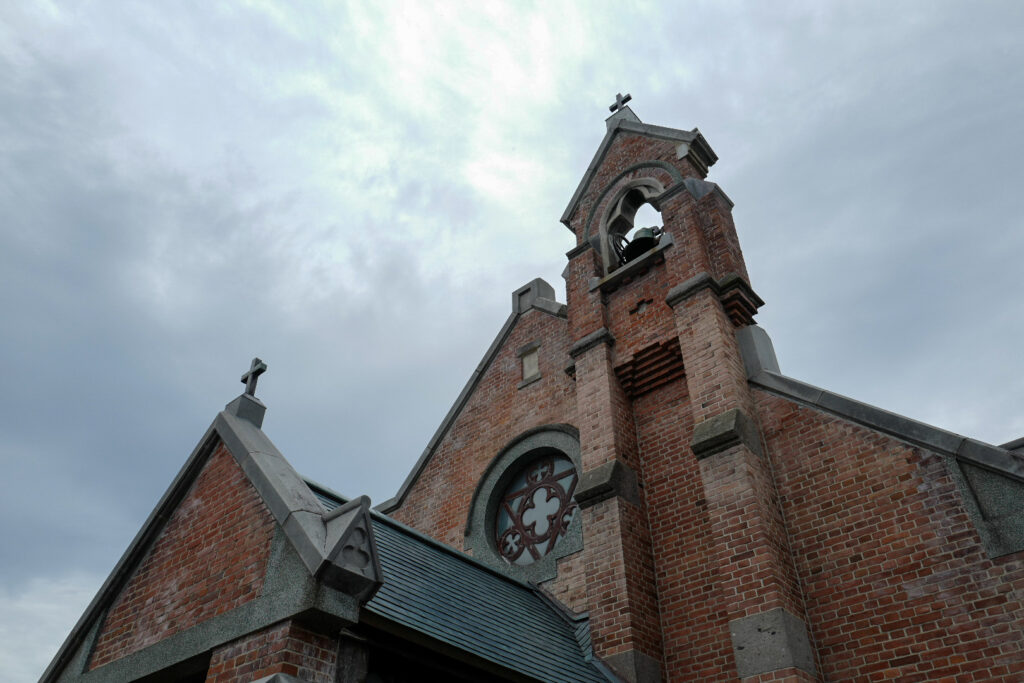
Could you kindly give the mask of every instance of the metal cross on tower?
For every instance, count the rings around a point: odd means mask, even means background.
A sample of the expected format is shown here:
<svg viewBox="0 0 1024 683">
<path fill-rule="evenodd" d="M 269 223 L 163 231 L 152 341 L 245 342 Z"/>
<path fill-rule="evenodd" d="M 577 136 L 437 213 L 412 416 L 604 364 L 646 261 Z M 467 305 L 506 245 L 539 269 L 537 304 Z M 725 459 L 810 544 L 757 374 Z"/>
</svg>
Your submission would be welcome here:
<svg viewBox="0 0 1024 683">
<path fill-rule="evenodd" d="M 242 375 L 241 382 L 246 384 L 245 394 L 255 397 L 255 392 L 259 376 L 263 374 L 267 369 L 267 365 L 258 357 L 253 359 L 249 371 Z"/>
<path fill-rule="evenodd" d="M 632 99 L 631 94 L 627 93 L 624 97 L 620 92 L 616 96 L 616 101 L 614 104 L 610 105 L 609 110 L 613 113 L 622 108 Z"/>
</svg>

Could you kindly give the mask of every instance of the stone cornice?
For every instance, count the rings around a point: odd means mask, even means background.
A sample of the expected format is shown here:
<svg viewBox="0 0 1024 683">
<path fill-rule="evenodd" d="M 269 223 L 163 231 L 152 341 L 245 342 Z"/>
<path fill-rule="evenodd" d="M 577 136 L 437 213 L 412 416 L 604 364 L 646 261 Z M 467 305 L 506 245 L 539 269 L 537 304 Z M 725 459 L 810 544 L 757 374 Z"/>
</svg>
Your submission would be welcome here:
<svg viewBox="0 0 1024 683">
<path fill-rule="evenodd" d="M 613 346 L 615 341 L 613 336 L 606 327 L 602 327 L 597 330 L 583 337 L 573 344 L 569 351 L 569 355 L 574 359 L 583 354 L 590 349 L 602 344 Z"/>
<path fill-rule="evenodd" d="M 703 272 L 672 288 L 666 296 L 665 302 L 673 308 L 705 289 L 709 289 L 718 296 L 734 325 L 740 327 L 753 324 L 753 317 L 764 302 L 752 289 L 748 283 L 737 273 L 730 273 L 716 281 L 708 272 Z"/>
</svg>

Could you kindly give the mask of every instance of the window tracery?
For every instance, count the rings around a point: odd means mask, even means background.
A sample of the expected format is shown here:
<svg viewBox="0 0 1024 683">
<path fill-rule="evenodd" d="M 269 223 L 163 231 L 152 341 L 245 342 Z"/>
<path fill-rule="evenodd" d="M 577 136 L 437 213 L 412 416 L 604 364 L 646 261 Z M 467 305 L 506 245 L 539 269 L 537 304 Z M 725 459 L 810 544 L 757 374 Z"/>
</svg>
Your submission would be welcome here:
<svg viewBox="0 0 1024 683">
<path fill-rule="evenodd" d="M 578 482 L 578 475 L 571 461 L 563 455 L 546 455 L 531 462 L 517 474 L 503 493 L 495 522 L 495 539 L 500 556 L 511 564 L 530 565 L 551 552 L 564 536 L 578 509 L 573 496 Z"/>
</svg>

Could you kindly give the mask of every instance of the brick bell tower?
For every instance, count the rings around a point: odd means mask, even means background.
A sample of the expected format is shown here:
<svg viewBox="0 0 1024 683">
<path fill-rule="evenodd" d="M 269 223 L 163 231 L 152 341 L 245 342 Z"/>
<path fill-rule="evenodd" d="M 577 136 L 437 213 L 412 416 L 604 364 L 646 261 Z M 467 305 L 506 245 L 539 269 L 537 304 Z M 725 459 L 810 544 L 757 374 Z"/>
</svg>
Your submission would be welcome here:
<svg viewBox="0 0 1024 683">
<path fill-rule="evenodd" d="M 812 681 L 817 679 L 800 588 L 757 416 L 735 332 L 751 324 L 761 301 L 751 288 L 731 214 L 732 202 L 717 185 L 704 179 L 717 158 L 701 133 L 643 124 L 627 105 L 628 95 L 612 105 L 606 135 L 560 220 L 576 235 L 577 246 L 569 252 L 565 276 L 582 469 L 577 498 L 583 517 L 586 599 L 596 653 L 628 681 L 707 680 Z M 652 215 L 659 212 L 661 225 L 639 233 L 638 216 Z"/>
</svg>

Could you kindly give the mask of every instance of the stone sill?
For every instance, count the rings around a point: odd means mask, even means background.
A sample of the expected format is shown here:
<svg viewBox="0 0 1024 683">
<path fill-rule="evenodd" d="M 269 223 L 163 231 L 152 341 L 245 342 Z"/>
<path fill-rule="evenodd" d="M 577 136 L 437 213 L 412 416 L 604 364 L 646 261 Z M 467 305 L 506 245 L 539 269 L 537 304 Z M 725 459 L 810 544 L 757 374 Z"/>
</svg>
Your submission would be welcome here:
<svg viewBox="0 0 1024 683">
<path fill-rule="evenodd" d="M 517 390 L 521 389 L 534 383 L 535 382 L 539 381 L 542 377 L 540 373 L 536 373 L 518 383 Z"/>
<path fill-rule="evenodd" d="M 665 232 L 658 244 L 647 252 L 602 278 L 592 277 L 590 281 L 589 292 L 598 289 L 603 293 L 609 293 L 643 275 L 652 267 L 663 262 L 664 258 L 663 252 L 675 243 L 671 234 Z"/>
</svg>

